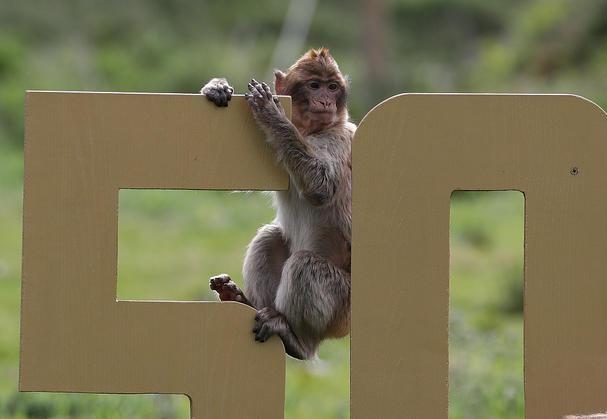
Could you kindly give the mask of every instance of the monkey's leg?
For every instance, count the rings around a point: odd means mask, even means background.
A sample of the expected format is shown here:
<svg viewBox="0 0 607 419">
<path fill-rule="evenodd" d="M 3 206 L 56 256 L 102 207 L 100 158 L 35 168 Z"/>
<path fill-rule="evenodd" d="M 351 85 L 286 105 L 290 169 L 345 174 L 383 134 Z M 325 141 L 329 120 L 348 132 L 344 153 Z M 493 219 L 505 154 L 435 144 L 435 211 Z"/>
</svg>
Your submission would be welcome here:
<svg viewBox="0 0 607 419">
<path fill-rule="evenodd" d="M 259 309 L 266 307 L 274 307 L 274 302 L 278 286 L 280 282 L 283 266 L 289 255 L 289 250 L 281 229 L 278 225 L 273 224 L 269 224 L 260 228 L 248 247 L 246 253 L 243 266 L 243 275 L 246 293 L 253 307 Z"/>
<path fill-rule="evenodd" d="M 276 296 L 274 313 L 265 309 L 259 311 L 256 327 L 256 339 L 264 341 L 273 334 L 278 334 L 282 339 L 288 354 L 299 359 L 308 359 L 314 356 L 321 340 L 329 336 L 344 336 L 349 329 L 350 309 L 350 274 L 323 257 L 310 251 L 298 251 L 288 259 L 283 269 L 281 281 Z"/>
<path fill-rule="evenodd" d="M 221 301 L 234 301 L 243 303 L 252 306 L 242 291 L 231 279 L 227 274 L 219 274 L 221 275 L 214 276 L 210 278 L 210 288 L 218 293 Z"/>
</svg>

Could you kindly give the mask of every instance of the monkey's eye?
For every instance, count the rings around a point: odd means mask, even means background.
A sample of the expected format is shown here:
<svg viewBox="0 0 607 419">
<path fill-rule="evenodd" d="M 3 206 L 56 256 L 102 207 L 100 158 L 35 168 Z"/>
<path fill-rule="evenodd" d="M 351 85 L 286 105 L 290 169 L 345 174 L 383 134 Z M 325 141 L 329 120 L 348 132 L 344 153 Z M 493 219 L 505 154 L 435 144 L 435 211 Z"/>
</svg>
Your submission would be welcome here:
<svg viewBox="0 0 607 419">
<path fill-rule="evenodd" d="M 309 85 L 310 87 L 310 88 L 314 89 L 318 89 L 320 87 L 320 83 L 316 81 L 312 81 L 312 83 L 311 81 Z"/>
<path fill-rule="evenodd" d="M 333 82 L 328 85 L 329 90 L 334 91 L 338 89 L 338 84 Z"/>
</svg>

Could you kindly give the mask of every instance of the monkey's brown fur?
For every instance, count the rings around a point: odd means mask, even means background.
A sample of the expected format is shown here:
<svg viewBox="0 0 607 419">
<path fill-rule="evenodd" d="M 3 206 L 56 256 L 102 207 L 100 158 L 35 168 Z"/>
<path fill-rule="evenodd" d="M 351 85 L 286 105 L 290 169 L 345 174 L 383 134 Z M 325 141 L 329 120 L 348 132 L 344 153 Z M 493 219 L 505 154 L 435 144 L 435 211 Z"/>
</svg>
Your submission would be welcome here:
<svg viewBox="0 0 607 419">
<path fill-rule="evenodd" d="M 347 82 L 327 49 L 309 50 L 289 68 L 286 74 L 277 70 L 275 74 L 275 92 L 292 96 L 293 104 L 292 122 L 287 119 L 281 106 L 266 84 L 252 80 L 246 97 L 254 117 L 291 179 L 291 189 L 275 193 L 274 200 L 277 213 L 273 222 L 260 228 L 247 249 L 243 269 L 245 288 L 244 294 L 226 274 L 211 278 L 211 288 L 218 292 L 221 300 L 238 301 L 258 309 L 254 331 L 256 340 L 264 341 L 275 334 L 281 338 L 289 355 L 301 359 L 313 358 L 320 343 L 324 338 L 345 336 L 349 333 L 350 321 L 351 172 L 351 142 L 356 126 L 349 121 L 346 105 Z M 233 91 L 225 79 L 212 79 L 202 90 L 209 100 L 226 107 Z"/>
</svg>

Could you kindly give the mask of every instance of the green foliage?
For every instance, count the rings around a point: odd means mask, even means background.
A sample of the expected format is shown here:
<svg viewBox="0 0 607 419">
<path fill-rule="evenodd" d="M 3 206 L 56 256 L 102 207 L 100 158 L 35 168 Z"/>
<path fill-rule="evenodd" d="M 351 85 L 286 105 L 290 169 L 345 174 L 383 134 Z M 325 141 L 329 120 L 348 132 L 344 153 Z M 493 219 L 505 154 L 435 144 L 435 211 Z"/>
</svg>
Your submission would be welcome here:
<svg viewBox="0 0 607 419">
<path fill-rule="evenodd" d="M 75 418 L 88 419 L 121 419 L 126 418 L 167 419 L 177 417 L 187 418 L 188 404 L 186 396 L 146 395 L 88 395 L 84 394 L 72 395 L 33 393 L 14 393 L 6 402 L 4 409 L 0 409 L 0 417 L 19 419 Z"/>
<path fill-rule="evenodd" d="M 524 214 L 524 197 L 519 191 L 501 192 L 458 192 L 453 194 L 451 212 L 451 266 L 450 367 L 450 419 L 483 418 L 524 418 L 523 377 L 523 344 L 522 311 Z"/>
<path fill-rule="evenodd" d="M 570 92 L 585 95 L 602 105 L 607 105 L 607 57 L 607 0 L 451 0 L 387 0 L 377 6 L 384 26 L 374 29 L 379 46 L 365 43 L 368 32 L 363 31 L 368 9 L 364 0 L 355 3 L 336 1 L 318 2 L 305 42 L 305 46 L 329 45 L 353 81 L 350 105 L 354 119 L 358 120 L 382 98 L 405 91 L 484 91 Z M 269 81 L 272 55 L 280 34 L 289 3 L 275 0 L 268 0 L 255 7 L 243 0 L 224 2 L 118 0 L 77 2 L 28 0 L 0 3 L 0 141 L 20 147 L 23 135 L 22 120 L 24 90 L 28 89 L 196 92 L 207 78 L 226 75 L 240 92 L 252 75 Z"/>
</svg>

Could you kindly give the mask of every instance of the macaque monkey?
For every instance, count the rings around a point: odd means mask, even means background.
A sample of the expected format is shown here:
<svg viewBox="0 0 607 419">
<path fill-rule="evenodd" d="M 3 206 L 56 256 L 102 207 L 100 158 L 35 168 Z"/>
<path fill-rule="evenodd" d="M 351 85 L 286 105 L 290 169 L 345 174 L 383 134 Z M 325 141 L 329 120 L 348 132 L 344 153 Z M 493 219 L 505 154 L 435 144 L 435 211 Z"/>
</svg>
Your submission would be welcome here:
<svg viewBox="0 0 607 419">
<path fill-rule="evenodd" d="M 272 223 L 261 227 L 247 249 L 243 265 L 244 293 L 225 273 L 211 278 L 209 287 L 217 292 L 222 301 L 235 301 L 250 305 L 257 310 L 253 332 L 257 341 L 263 342 L 273 335 L 281 337 L 288 354 L 299 359 L 312 359 L 322 339 L 347 336 L 350 327 L 351 215 L 351 143 L 356 127 L 349 119 L 346 106 L 347 82 L 327 48 L 308 51 L 285 72 L 275 70 L 275 94 L 292 96 L 292 119 L 288 120 L 280 103 L 267 84 L 251 80 L 246 98 L 256 122 L 266 135 L 267 141 L 275 151 L 277 159 L 290 175 L 291 185 L 290 190 L 273 193 L 277 216 Z M 227 106 L 233 92 L 226 79 L 212 79 L 200 92 L 218 106 Z"/>
</svg>

